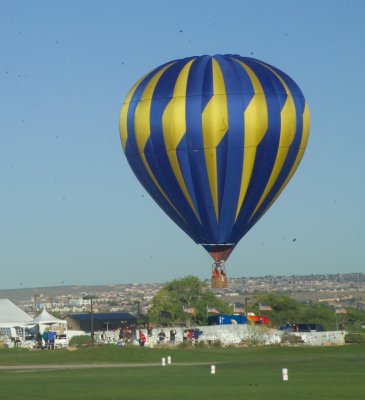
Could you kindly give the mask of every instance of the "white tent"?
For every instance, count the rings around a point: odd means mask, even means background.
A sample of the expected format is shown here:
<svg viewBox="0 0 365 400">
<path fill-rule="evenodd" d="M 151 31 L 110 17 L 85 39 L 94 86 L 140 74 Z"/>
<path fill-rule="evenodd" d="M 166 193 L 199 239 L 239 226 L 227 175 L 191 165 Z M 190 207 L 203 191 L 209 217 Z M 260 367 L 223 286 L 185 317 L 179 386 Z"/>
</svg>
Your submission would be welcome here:
<svg viewBox="0 0 365 400">
<path fill-rule="evenodd" d="M 65 331 L 67 327 L 67 323 L 65 320 L 59 319 L 53 316 L 44 309 L 43 310 L 37 317 L 32 320 L 28 322 L 28 325 L 39 325 L 39 329 L 42 333 L 44 331 L 46 327 L 57 326 L 61 326 Z"/>
<path fill-rule="evenodd" d="M 8 299 L 0 299 L 0 324 L 10 324 L 14 325 L 19 324 L 25 324 L 33 319 L 29 315 L 18 307 Z"/>
<path fill-rule="evenodd" d="M 16 337 L 14 336 L 25 337 L 25 328 L 29 326 L 29 323 L 33 318 L 27 314 L 8 299 L 0 299 L 0 336 L 7 337 Z"/>
</svg>

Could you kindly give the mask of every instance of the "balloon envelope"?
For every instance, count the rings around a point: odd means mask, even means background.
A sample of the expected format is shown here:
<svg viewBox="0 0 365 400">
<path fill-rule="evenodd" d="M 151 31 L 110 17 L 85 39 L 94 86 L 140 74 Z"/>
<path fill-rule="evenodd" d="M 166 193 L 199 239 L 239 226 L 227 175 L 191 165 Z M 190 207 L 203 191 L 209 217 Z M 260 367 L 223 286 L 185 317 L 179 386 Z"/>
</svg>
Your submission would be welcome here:
<svg viewBox="0 0 365 400">
<path fill-rule="evenodd" d="M 132 87 L 123 104 L 120 117 L 120 130 L 122 145 L 130 166 L 141 183 L 166 214 L 197 243 L 202 245 L 216 260 L 225 260 L 238 242 L 262 216 L 274 202 L 291 178 L 301 161 L 309 137 L 309 111 L 301 90 L 288 75 L 274 67 L 261 61 L 236 55 L 217 55 L 186 58 L 169 62 L 155 69 L 143 77 Z"/>
</svg>

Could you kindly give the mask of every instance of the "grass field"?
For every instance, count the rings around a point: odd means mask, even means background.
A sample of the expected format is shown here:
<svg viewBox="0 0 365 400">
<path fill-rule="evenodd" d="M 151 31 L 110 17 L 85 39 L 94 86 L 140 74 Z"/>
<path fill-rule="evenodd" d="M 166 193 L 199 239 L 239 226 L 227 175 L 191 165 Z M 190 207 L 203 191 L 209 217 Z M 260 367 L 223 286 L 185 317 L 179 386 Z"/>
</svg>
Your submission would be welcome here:
<svg viewBox="0 0 365 400">
<path fill-rule="evenodd" d="M 187 349 L 169 349 L 123 348 L 112 346 L 85 348 L 73 352 L 65 351 L 43 351 L 31 352 L 17 349 L 0 351 L 0 400 L 45 399 L 101 399 L 105 400 L 128 399 L 190 400 L 201 399 L 267 399 L 277 400 L 296 399 L 365 400 L 365 345 L 350 345 L 352 346 L 311 348 L 299 347 L 286 348 L 278 347 Z M 281 368 L 289 368 L 289 381 L 282 382 Z M 173 364 L 161 367 L 161 358 L 171 356 Z M 216 364 L 216 375 L 210 375 L 210 364 Z M 18 369 L 5 369 L 10 366 Z M 92 368 L 96 363 L 100 367 Z M 46 369 L 40 370 L 40 366 Z"/>
</svg>

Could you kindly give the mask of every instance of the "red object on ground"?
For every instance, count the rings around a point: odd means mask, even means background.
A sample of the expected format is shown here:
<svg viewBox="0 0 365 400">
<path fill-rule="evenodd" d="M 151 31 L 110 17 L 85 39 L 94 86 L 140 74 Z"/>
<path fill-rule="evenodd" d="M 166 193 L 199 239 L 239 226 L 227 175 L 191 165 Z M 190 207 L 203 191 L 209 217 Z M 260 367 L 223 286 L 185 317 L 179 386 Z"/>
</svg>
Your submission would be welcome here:
<svg viewBox="0 0 365 400">
<path fill-rule="evenodd" d="M 249 315 L 247 318 L 247 319 L 255 324 L 268 325 L 269 325 L 270 321 L 269 317 L 263 316 Z"/>
</svg>

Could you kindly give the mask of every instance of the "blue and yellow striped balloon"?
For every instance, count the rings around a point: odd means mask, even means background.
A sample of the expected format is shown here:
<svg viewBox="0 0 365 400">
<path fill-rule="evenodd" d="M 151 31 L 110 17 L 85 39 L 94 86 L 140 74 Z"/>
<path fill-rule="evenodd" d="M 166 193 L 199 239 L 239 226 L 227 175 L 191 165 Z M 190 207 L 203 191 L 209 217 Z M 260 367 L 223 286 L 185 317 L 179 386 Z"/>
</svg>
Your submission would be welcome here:
<svg viewBox="0 0 365 400">
<path fill-rule="evenodd" d="M 129 163 L 140 182 L 169 217 L 197 243 L 202 245 L 216 260 L 225 260 L 238 242 L 271 206 L 292 177 L 302 158 L 308 141 L 310 120 L 308 107 L 300 89 L 290 77 L 276 68 L 261 61 L 236 55 L 217 55 L 186 58 L 169 62 L 157 68 L 140 79 L 132 88 L 125 99 L 120 116 L 120 133 L 123 148 Z"/>
</svg>

